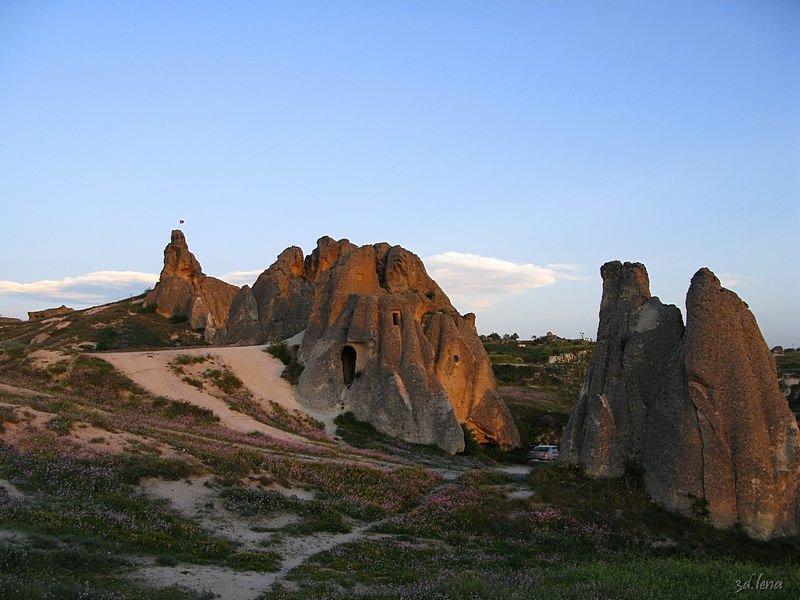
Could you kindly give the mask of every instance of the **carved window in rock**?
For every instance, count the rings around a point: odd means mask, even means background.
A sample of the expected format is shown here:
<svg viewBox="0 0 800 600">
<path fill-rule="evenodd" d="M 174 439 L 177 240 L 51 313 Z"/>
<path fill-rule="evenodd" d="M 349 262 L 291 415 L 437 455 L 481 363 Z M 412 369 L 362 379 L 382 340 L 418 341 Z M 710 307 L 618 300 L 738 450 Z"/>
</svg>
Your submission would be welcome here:
<svg viewBox="0 0 800 600">
<path fill-rule="evenodd" d="M 400 326 L 401 314 L 399 310 L 394 310 L 391 312 L 392 320 L 392 324 L 395 326 Z"/>
<path fill-rule="evenodd" d="M 453 362 L 455 363 L 459 363 L 460 359 L 458 354 L 454 354 L 453 357 Z"/>
<path fill-rule="evenodd" d="M 355 380 L 356 370 L 357 352 L 353 347 L 348 345 L 343 348 L 341 352 L 341 356 L 343 380 L 344 385 L 349 386 Z"/>
</svg>

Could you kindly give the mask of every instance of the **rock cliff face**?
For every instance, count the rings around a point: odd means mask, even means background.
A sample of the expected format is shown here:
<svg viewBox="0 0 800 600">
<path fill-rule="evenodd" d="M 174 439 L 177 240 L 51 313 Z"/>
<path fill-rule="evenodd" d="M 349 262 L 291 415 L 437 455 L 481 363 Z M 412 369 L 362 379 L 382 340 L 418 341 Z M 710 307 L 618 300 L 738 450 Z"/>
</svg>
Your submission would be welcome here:
<svg viewBox="0 0 800 600">
<path fill-rule="evenodd" d="M 158 282 L 153 290 L 145 297 L 144 306 L 155 306 L 156 312 L 167 318 L 186 317 L 194 329 L 205 329 L 205 339 L 212 343 L 218 343 L 223 340 L 224 330 L 230 309 L 238 288 L 220 280 L 203 274 L 200 264 L 189 250 L 183 232 L 179 230 L 172 230 L 171 241 L 164 250 L 164 265 Z"/>
<path fill-rule="evenodd" d="M 645 486 L 651 496 L 664 507 L 691 515 L 705 508 L 712 524 L 723 529 L 739 523 L 750 536 L 761 539 L 796 534 L 800 525 L 800 451 L 797 422 L 778 386 L 774 361 L 746 304 L 722 285 L 709 269 L 701 269 L 693 278 L 687 297 L 687 321 L 685 329 L 678 309 L 650 296 L 646 270 L 639 264 L 612 262 L 602 266 L 603 295 L 595 356 L 562 440 L 562 461 L 580 465 L 590 476 L 620 476 L 629 464 L 643 469 Z"/>
<path fill-rule="evenodd" d="M 383 243 L 358 247 L 345 240 L 336 241 L 326 237 L 320 239 L 315 250 L 305 259 L 300 248 L 290 247 L 259 277 L 252 289 L 242 287 L 233 302 L 224 340 L 228 343 L 258 343 L 272 339 L 283 339 L 304 332 L 297 350 L 305 367 L 297 388 L 301 396 L 318 408 L 347 410 L 385 432 L 415 443 L 435 444 L 453 453 L 463 448 L 462 422 L 474 432 L 479 441 L 510 447 L 519 445 L 519 435 L 510 414 L 496 392 L 496 385 L 488 358 L 476 334 L 473 315 L 460 316 L 437 284 L 428 276 L 420 259 L 405 249 Z"/>
</svg>

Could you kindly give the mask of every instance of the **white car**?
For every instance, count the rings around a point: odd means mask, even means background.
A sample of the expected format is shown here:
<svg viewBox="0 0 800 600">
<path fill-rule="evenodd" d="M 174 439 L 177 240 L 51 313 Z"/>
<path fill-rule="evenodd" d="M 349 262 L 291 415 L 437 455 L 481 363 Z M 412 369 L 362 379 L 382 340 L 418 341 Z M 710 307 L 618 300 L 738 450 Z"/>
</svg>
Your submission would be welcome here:
<svg viewBox="0 0 800 600">
<path fill-rule="evenodd" d="M 528 459 L 536 461 L 552 461 L 559 457 L 559 450 L 558 446 L 548 445 L 539 445 L 534 447 L 528 454 Z"/>
</svg>

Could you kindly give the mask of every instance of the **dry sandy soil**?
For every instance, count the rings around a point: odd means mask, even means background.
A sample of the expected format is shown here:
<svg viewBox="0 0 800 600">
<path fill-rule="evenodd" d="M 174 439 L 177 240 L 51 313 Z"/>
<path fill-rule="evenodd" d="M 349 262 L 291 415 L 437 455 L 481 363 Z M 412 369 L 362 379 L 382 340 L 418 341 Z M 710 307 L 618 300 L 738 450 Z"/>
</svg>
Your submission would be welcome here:
<svg viewBox="0 0 800 600">
<path fill-rule="evenodd" d="M 306 439 L 259 422 L 249 416 L 232 410 L 220 399 L 183 381 L 181 376 L 172 371 L 169 365 L 180 355 L 213 357 L 217 363 L 223 363 L 239 377 L 254 399 L 267 404 L 272 400 L 290 411 L 299 410 L 326 424 L 326 431 L 333 434 L 333 419 L 335 415 L 315 412 L 301 405 L 291 385 L 279 376 L 285 367 L 281 362 L 263 351 L 264 346 L 243 347 L 191 348 L 171 350 L 109 353 L 94 355 L 108 362 L 125 375 L 155 395 L 188 402 L 212 410 L 223 425 L 233 430 L 245 433 L 259 431 L 275 438 L 308 442 Z"/>
</svg>

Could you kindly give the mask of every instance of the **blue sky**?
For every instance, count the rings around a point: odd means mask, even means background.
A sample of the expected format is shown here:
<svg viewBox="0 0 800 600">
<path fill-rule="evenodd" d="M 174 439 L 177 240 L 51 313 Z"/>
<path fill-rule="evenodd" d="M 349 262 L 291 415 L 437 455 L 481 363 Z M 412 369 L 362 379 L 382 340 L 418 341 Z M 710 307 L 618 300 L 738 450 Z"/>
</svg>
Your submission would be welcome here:
<svg viewBox="0 0 800 600">
<path fill-rule="evenodd" d="M 206 273 L 248 283 L 290 244 L 310 252 L 319 236 L 346 237 L 358 244 L 387 241 L 418 253 L 461 311 L 476 311 L 479 331 L 595 336 L 601 288 L 599 266 L 610 259 L 645 262 L 654 294 L 682 308 L 692 273 L 706 265 L 751 305 L 769 344 L 799 345 L 797 234 L 800 206 L 800 2 L 785 0 L 662 2 L 503 1 L 287 2 L 94 2 L 0 1 L 0 315 L 11 316 L 62 303 L 78 308 L 140 292 L 161 269 L 162 250 L 179 221 Z"/>
</svg>

